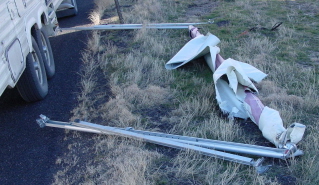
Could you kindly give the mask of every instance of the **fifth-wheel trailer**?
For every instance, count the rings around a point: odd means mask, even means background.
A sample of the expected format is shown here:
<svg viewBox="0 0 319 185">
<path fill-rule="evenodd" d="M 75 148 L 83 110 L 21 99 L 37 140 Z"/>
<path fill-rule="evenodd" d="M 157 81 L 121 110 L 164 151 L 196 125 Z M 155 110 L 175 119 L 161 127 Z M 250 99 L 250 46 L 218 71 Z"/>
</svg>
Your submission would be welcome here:
<svg viewBox="0 0 319 185">
<path fill-rule="evenodd" d="M 52 78 L 55 73 L 55 65 L 52 51 L 48 37 L 55 35 L 58 27 L 57 17 L 76 15 L 78 11 L 77 7 L 76 0 L 0 0 L 0 19 L 1 17 L 0 28 L 0 97 L 6 88 L 17 88 L 21 96 L 25 101 L 29 102 L 41 100 L 48 94 L 48 86 L 47 79 Z"/>
</svg>

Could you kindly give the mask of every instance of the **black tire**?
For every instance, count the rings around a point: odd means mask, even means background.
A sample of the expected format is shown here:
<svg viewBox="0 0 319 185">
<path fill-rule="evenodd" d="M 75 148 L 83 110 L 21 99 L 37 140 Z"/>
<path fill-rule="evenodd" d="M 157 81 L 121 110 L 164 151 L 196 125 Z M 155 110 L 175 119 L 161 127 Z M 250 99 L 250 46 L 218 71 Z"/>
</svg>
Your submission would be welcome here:
<svg viewBox="0 0 319 185">
<path fill-rule="evenodd" d="M 17 88 L 21 96 L 25 101 L 30 102 L 38 101 L 44 99 L 45 97 L 48 93 L 48 84 L 45 69 L 39 48 L 34 38 L 32 36 L 32 52 L 31 52 L 27 55 L 26 62 L 26 68 L 22 75 L 21 76 L 17 84 Z"/>
<path fill-rule="evenodd" d="M 60 18 L 71 16 L 74 16 L 78 14 L 78 9 L 76 0 L 71 0 L 71 4 L 75 7 L 73 8 L 72 8 L 56 12 L 57 17 Z"/>
<path fill-rule="evenodd" d="M 50 79 L 54 76 L 55 72 L 55 64 L 52 50 L 50 42 L 48 38 L 48 35 L 44 27 L 42 27 L 42 29 L 34 31 L 35 33 L 35 39 L 38 45 L 41 54 L 42 60 L 43 58 L 44 65 L 46 72 L 47 78 Z"/>
</svg>

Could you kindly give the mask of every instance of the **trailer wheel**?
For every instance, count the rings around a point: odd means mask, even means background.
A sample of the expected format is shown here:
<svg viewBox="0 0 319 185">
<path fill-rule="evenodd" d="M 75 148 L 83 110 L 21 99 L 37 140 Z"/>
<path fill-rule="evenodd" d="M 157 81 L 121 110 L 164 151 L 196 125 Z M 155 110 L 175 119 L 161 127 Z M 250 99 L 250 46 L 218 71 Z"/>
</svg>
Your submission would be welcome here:
<svg viewBox="0 0 319 185">
<path fill-rule="evenodd" d="M 39 48 L 34 38 L 32 36 L 32 51 L 27 55 L 26 60 L 26 68 L 25 70 L 21 76 L 17 84 L 17 88 L 21 96 L 25 101 L 30 102 L 41 100 L 47 95 L 48 91 L 48 84 L 45 69 Z"/>
<path fill-rule="evenodd" d="M 72 8 L 56 12 L 57 17 L 60 18 L 70 16 L 74 16 L 78 14 L 78 9 L 76 0 L 71 0 L 71 6 L 72 4 L 74 8 Z"/>
<path fill-rule="evenodd" d="M 47 78 L 50 79 L 54 76 L 55 72 L 55 64 L 52 50 L 50 42 L 48 38 L 48 35 L 44 27 L 43 27 L 39 30 L 38 30 L 35 38 L 37 43 L 40 50 L 41 55 L 44 63 L 44 65 L 46 72 Z"/>
</svg>

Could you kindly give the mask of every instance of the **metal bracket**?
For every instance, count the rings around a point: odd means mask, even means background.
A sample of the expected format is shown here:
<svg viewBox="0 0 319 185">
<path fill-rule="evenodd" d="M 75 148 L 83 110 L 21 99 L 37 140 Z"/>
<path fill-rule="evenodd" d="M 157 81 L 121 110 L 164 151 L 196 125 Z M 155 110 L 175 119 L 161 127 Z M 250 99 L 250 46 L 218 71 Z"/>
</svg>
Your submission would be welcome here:
<svg viewBox="0 0 319 185">
<path fill-rule="evenodd" d="M 40 128 L 44 128 L 46 125 L 46 124 L 50 119 L 44 115 L 41 114 L 40 117 L 41 118 L 36 120 L 36 121 L 40 127 Z"/>
</svg>

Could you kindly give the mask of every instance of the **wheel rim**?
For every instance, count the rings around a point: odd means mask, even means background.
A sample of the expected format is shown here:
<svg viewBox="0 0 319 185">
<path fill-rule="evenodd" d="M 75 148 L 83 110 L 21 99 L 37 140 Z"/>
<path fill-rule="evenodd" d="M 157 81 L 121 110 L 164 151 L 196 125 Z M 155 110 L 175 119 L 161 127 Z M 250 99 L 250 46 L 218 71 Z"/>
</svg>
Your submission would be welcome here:
<svg viewBox="0 0 319 185">
<path fill-rule="evenodd" d="M 44 53 L 45 59 L 44 61 L 49 65 L 47 66 L 51 66 L 51 64 L 50 55 L 48 49 L 48 45 L 46 41 L 45 37 L 41 31 L 41 39 L 42 45 L 42 49 Z"/>
<path fill-rule="evenodd" d="M 33 49 L 31 53 L 32 53 L 33 65 L 35 72 L 37 76 L 37 78 L 40 84 L 43 84 L 43 75 L 41 66 L 39 58 L 37 54 L 34 49 Z"/>
</svg>

